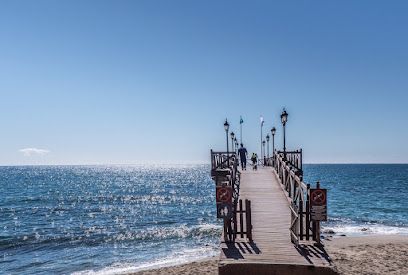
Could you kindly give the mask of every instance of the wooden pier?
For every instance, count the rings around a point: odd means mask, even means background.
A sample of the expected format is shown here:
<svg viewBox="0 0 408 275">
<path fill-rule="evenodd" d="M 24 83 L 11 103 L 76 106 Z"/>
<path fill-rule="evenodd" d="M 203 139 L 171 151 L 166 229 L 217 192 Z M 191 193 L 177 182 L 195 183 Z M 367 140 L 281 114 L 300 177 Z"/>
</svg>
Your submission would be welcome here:
<svg viewBox="0 0 408 275">
<path fill-rule="evenodd" d="M 301 151 L 277 153 L 271 158 L 259 165 L 257 170 L 252 170 L 250 166 L 244 171 L 236 167 L 237 161 L 235 154 L 216 153 L 212 152 L 212 175 L 218 186 L 230 186 L 234 193 L 231 200 L 232 212 L 229 216 L 224 217 L 224 232 L 220 249 L 219 274 L 337 274 L 323 245 L 320 240 L 320 223 L 311 219 L 310 202 L 310 186 L 302 181 Z M 247 202 L 245 208 L 247 212 L 244 217 L 240 212 L 242 208 L 242 201 Z M 228 167 L 232 171 L 228 174 Z"/>
</svg>

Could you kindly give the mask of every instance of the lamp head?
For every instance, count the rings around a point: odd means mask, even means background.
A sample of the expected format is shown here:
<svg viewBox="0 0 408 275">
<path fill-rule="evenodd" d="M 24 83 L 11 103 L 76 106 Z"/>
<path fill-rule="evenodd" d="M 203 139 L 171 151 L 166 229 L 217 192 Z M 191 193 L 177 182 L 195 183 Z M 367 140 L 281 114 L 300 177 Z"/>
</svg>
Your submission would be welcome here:
<svg viewBox="0 0 408 275">
<path fill-rule="evenodd" d="M 281 121 L 283 125 L 285 125 L 287 121 L 288 117 L 288 114 L 284 108 L 283 111 L 281 115 Z"/>
<path fill-rule="evenodd" d="M 276 129 L 274 126 L 271 130 L 272 135 L 275 135 L 276 131 Z"/>
<path fill-rule="evenodd" d="M 229 124 L 226 118 L 224 125 L 225 132 L 226 131 L 230 130 L 229 129 Z"/>
</svg>

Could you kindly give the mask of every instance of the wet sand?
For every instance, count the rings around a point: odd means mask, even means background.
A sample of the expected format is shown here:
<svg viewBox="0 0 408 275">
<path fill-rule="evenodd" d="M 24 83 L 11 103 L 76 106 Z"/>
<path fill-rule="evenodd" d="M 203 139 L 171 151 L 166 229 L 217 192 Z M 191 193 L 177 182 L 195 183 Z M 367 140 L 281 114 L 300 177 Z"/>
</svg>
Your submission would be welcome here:
<svg viewBox="0 0 408 275">
<path fill-rule="evenodd" d="M 408 236 L 396 235 L 388 235 L 386 236 L 341 237 L 325 240 L 325 246 L 335 265 L 340 274 L 408 274 Z M 173 275 L 180 274 L 218 274 L 218 258 L 212 258 L 210 259 L 177 266 L 166 267 L 133 273 L 138 275 L 167 274 Z"/>
</svg>

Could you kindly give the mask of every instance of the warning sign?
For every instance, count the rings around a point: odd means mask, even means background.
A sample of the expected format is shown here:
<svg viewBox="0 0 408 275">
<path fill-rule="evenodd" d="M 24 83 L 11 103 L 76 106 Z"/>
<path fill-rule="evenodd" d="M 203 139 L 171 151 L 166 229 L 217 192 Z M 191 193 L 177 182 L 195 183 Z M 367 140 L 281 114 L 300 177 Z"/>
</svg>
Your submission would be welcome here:
<svg viewBox="0 0 408 275">
<path fill-rule="evenodd" d="M 216 189 L 216 202 L 219 203 L 226 203 L 231 204 L 232 202 L 232 187 L 230 186 L 217 186 Z"/>
<path fill-rule="evenodd" d="M 311 220 L 316 221 L 327 221 L 327 190 L 325 189 L 310 189 L 310 204 Z"/>
<path fill-rule="evenodd" d="M 326 189 L 310 189 L 310 195 L 311 205 L 326 205 L 326 196 L 327 192 Z"/>
<path fill-rule="evenodd" d="M 232 205 L 230 204 L 221 203 L 217 203 L 217 218 L 231 218 L 232 216 Z"/>
</svg>

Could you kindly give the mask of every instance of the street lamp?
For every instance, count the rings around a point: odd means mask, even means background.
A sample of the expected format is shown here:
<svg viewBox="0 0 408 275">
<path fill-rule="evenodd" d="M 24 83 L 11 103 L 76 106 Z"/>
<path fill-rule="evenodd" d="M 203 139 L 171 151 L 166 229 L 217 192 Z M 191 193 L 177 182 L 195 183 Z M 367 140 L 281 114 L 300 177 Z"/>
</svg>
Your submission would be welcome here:
<svg viewBox="0 0 408 275">
<path fill-rule="evenodd" d="M 226 132 L 227 152 L 227 157 L 229 154 L 229 149 L 228 138 L 229 124 L 226 118 L 224 125 L 224 128 Z"/>
<path fill-rule="evenodd" d="M 267 157 L 269 160 L 269 143 L 270 137 L 268 133 L 266 137 L 267 145 Z"/>
<path fill-rule="evenodd" d="M 288 114 L 284 108 L 283 111 L 281 115 L 281 120 L 283 127 L 283 138 L 284 143 L 283 145 L 284 157 L 286 160 L 286 144 L 285 127 L 287 121 L 288 115 Z"/>
<path fill-rule="evenodd" d="M 266 163 L 265 148 L 265 140 L 262 141 L 263 156 L 263 162 L 265 166 Z"/>
<path fill-rule="evenodd" d="M 260 120 L 261 124 L 260 127 L 261 125 L 261 136 L 260 134 L 261 141 L 261 145 L 260 143 L 261 147 L 261 159 L 263 158 L 262 145 L 263 137 L 263 133 L 262 129 L 264 124 L 264 120 L 263 116 L 260 116 Z"/>
<path fill-rule="evenodd" d="M 235 135 L 234 132 L 232 132 L 230 133 L 231 141 L 232 152 L 234 152 L 234 139 Z"/>
<path fill-rule="evenodd" d="M 276 132 L 276 128 L 274 126 L 271 130 L 272 138 L 272 143 L 273 157 L 275 153 L 274 144 L 274 137 Z"/>
</svg>

